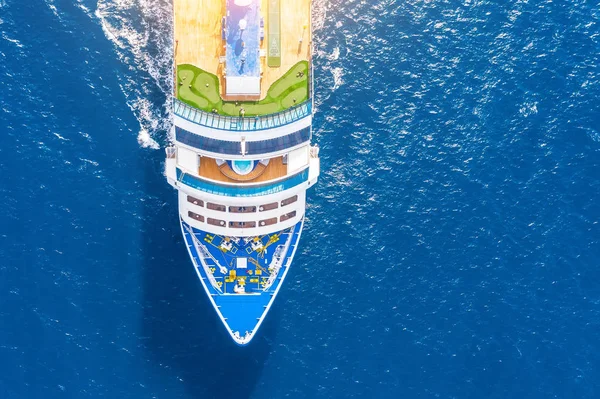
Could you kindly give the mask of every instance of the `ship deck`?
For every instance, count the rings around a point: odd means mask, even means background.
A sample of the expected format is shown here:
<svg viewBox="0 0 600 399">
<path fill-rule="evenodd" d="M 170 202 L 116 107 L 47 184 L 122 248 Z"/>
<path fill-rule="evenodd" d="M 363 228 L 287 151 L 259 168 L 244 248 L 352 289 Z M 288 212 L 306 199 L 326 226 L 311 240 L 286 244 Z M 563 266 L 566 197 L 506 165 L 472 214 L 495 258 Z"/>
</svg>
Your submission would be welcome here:
<svg viewBox="0 0 600 399">
<path fill-rule="evenodd" d="M 251 173 L 247 176 L 240 176 L 233 172 L 230 167 L 226 163 L 220 166 L 217 163 L 215 159 L 203 156 L 200 161 L 199 176 L 205 178 L 216 181 L 231 183 L 240 183 L 244 182 L 251 183 L 256 183 L 269 181 L 281 178 L 287 176 L 287 166 L 283 161 L 283 157 L 278 157 L 270 159 L 266 167 L 260 165 Z"/>
<path fill-rule="evenodd" d="M 210 299 L 229 332 L 238 344 L 247 344 L 258 328 L 276 295 L 286 275 L 294 255 L 303 226 L 302 220 L 289 229 L 262 236 L 246 238 L 226 237 L 208 233 L 194 228 L 181 221 L 182 231 L 197 272 Z M 243 336 L 250 338 L 244 341 Z"/>
<path fill-rule="evenodd" d="M 194 233 L 200 244 L 204 246 L 211 256 L 211 260 L 203 259 L 210 264 L 210 270 L 224 294 L 236 294 L 235 287 L 243 287 L 245 294 L 260 293 L 265 286 L 272 270 L 270 266 L 275 252 L 278 247 L 283 247 L 294 228 L 263 236 L 246 238 L 226 237 L 208 233 L 194 229 Z"/>
<path fill-rule="evenodd" d="M 223 43 L 221 37 L 221 17 L 225 14 L 226 2 L 222 0 L 174 0 L 173 4 L 174 8 L 175 61 L 176 65 L 183 64 L 191 64 L 216 74 L 219 66 L 219 57 L 224 54 Z"/>
<path fill-rule="evenodd" d="M 255 0 L 260 9 L 260 14 L 264 22 L 264 40 L 259 46 L 264 55 L 260 57 L 261 82 L 260 87 L 260 98 L 265 99 L 270 87 L 293 67 L 302 61 L 310 61 L 311 41 L 311 0 Z M 219 78 L 222 98 L 225 85 L 223 76 L 226 51 L 226 42 L 223 37 L 222 20 L 227 11 L 227 0 L 174 0 L 175 65 L 192 65 L 218 77 Z M 276 47 L 279 42 L 280 60 L 274 60 L 270 55 L 269 46 Z"/>
</svg>

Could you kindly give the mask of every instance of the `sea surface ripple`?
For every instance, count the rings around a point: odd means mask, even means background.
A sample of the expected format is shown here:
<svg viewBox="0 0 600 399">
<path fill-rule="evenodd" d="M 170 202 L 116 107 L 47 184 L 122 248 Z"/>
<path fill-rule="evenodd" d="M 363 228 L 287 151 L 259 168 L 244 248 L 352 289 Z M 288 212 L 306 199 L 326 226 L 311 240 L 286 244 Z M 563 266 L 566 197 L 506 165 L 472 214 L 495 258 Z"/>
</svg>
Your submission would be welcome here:
<svg viewBox="0 0 600 399">
<path fill-rule="evenodd" d="M 0 375 L 0 399 L 47 398 L 596 398 L 600 397 L 600 227 L 600 9 L 594 1 L 329 0 L 314 3 L 316 102 L 313 139 L 321 148 L 322 177 L 310 194 L 305 229 L 293 267 L 258 337 L 248 348 L 236 348 L 221 326 L 195 276 L 177 226 L 177 197 L 163 177 L 164 149 L 171 139 L 170 70 L 172 64 L 171 1 L 165 0 L 0 0 Z"/>
</svg>

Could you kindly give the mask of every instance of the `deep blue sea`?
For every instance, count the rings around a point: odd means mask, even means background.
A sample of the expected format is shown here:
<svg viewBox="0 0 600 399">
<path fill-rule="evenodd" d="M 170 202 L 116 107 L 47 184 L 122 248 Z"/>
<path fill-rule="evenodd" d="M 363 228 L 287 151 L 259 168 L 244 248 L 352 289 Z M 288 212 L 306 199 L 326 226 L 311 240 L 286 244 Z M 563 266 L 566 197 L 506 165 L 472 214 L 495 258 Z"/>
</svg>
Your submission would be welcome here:
<svg viewBox="0 0 600 399">
<path fill-rule="evenodd" d="M 293 267 L 265 323 L 249 348 L 236 347 L 217 318 L 193 270 L 178 227 L 176 194 L 163 177 L 164 151 L 171 133 L 169 98 L 172 53 L 170 0 L 0 0 L 0 399 L 109 398 L 499 398 L 599 398 L 600 392 L 600 9 L 597 1 L 387 0 L 316 0 L 314 7 L 316 95 L 314 141 L 321 147 L 321 179 L 309 195 L 305 229 Z"/>
</svg>

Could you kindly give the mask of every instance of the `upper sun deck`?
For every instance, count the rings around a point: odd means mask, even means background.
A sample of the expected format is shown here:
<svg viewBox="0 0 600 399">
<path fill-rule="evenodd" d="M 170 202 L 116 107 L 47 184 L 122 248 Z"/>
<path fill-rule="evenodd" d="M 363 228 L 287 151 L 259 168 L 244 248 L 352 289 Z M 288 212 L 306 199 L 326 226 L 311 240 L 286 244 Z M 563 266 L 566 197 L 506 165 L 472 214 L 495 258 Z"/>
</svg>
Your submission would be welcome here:
<svg viewBox="0 0 600 399">
<path fill-rule="evenodd" d="M 249 116 L 274 114 L 307 101 L 311 94 L 311 0 L 174 0 L 175 58 L 176 69 L 175 94 L 178 99 L 198 109 L 215 114 L 233 116 Z"/>
</svg>

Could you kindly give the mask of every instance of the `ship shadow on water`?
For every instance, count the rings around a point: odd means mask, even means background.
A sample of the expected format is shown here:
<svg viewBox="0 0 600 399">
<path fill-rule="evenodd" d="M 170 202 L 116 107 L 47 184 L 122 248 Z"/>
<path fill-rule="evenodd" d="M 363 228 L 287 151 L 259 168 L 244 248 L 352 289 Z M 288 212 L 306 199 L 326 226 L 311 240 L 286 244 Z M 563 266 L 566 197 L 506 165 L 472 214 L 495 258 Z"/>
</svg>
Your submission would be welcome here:
<svg viewBox="0 0 600 399">
<path fill-rule="evenodd" d="M 162 173 L 163 164 L 162 151 L 142 151 L 140 167 L 145 169 L 145 184 L 144 191 L 151 198 L 145 202 L 143 219 L 143 257 L 142 284 L 143 296 L 142 345 L 150 353 L 150 357 L 157 367 L 164 370 L 183 384 L 188 395 L 193 398 L 205 397 L 210 398 L 223 397 L 250 398 L 260 378 L 277 328 L 277 312 L 272 311 L 261 327 L 257 337 L 246 347 L 238 347 L 226 331 L 209 301 L 188 256 L 178 223 L 176 192 L 167 183 Z"/>
</svg>

